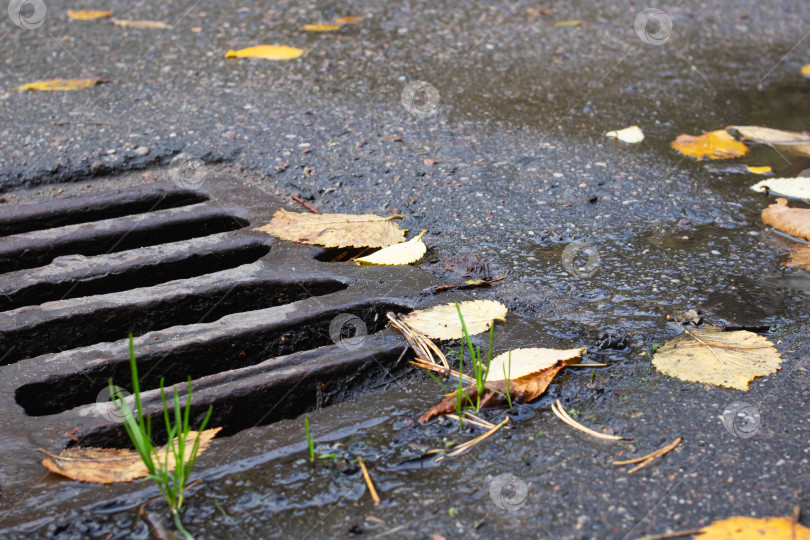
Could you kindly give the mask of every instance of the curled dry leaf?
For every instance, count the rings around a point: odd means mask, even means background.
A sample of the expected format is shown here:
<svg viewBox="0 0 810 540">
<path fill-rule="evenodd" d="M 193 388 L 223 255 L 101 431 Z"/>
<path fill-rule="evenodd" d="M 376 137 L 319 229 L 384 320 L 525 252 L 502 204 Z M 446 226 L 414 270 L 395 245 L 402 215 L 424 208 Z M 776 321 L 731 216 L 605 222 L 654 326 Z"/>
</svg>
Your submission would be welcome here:
<svg viewBox="0 0 810 540">
<path fill-rule="evenodd" d="M 564 366 L 563 361 L 559 360 L 544 370 L 531 376 L 509 382 L 509 393 L 513 402 L 530 402 L 536 399 L 544 393 L 555 376 Z M 487 381 L 481 396 L 481 407 L 496 407 L 508 403 L 506 396 L 507 388 L 505 381 Z M 457 390 L 445 396 L 441 402 L 430 409 L 419 418 L 419 422 L 423 423 L 438 415 L 455 413 L 457 404 Z M 470 403 L 476 403 L 477 397 L 477 387 L 475 382 L 463 389 L 463 402 L 466 406 Z"/>
<path fill-rule="evenodd" d="M 112 21 L 115 25 L 128 28 L 147 29 L 170 29 L 171 26 L 161 21 L 141 20 L 125 20 L 113 18 Z"/>
<path fill-rule="evenodd" d="M 769 538 L 773 539 L 796 540 L 810 540 L 810 529 L 798 523 L 792 517 L 778 517 L 756 518 L 736 516 L 727 519 L 715 521 L 701 530 L 694 540 L 761 540 Z"/>
<path fill-rule="evenodd" d="M 699 136 L 695 136 L 684 134 L 680 135 L 671 144 L 672 148 L 684 155 L 695 158 L 699 160 L 708 159 L 712 160 L 717 159 L 729 159 L 743 156 L 748 152 L 748 148 L 742 143 L 736 140 L 726 130 L 716 130 L 718 131 L 707 132 Z"/>
<path fill-rule="evenodd" d="M 748 331 L 723 332 L 720 328 L 707 326 L 702 328 L 684 329 L 684 333 L 669 342 L 655 352 L 652 364 L 659 370 L 668 375 L 687 381 L 706 383 L 747 391 L 749 382 L 755 378 L 773 373 L 780 369 L 781 357 L 770 341 L 763 337 Z"/>
<path fill-rule="evenodd" d="M 802 199 L 810 199 L 810 177 L 797 177 L 795 178 L 775 178 L 761 181 L 751 187 L 752 190 L 759 192 L 765 192 L 766 190 L 771 194 L 789 198 Z"/>
<path fill-rule="evenodd" d="M 629 144 L 634 144 L 642 142 L 645 137 L 643 132 L 639 126 L 634 125 L 623 129 L 615 131 L 610 131 L 606 133 L 606 137 L 616 138 L 619 140 Z"/>
<path fill-rule="evenodd" d="M 69 91 L 91 87 L 105 82 L 103 79 L 54 79 L 50 80 L 43 80 L 25 84 L 15 88 L 19 90 L 58 91 Z"/>
<path fill-rule="evenodd" d="M 780 130 L 765 127 L 755 126 L 731 126 L 726 129 L 735 129 L 743 138 L 743 140 L 768 145 L 773 147 L 796 155 L 805 156 L 810 156 L 810 135 L 804 133 Z"/>
<path fill-rule="evenodd" d="M 132 450 L 126 449 L 83 447 L 76 447 L 63 450 L 58 456 L 41 450 L 47 456 L 41 463 L 51 471 L 75 480 L 105 484 L 109 483 L 126 482 L 145 477 L 149 474 L 138 453 Z M 190 460 L 193 446 L 197 436 L 200 436 L 198 455 L 205 451 L 214 437 L 222 428 L 213 428 L 199 433 L 191 430 L 185 449 L 185 463 Z M 174 470 L 175 466 L 173 455 L 171 451 L 166 466 L 167 470 Z M 166 453 L 166 445 L 155 449 L 162 461 Z"/>
<path fill-rule="evenodd" d="M 275 213 L 273 219 L 266 225 L 255 230 L 273 235 L 284 240 L 333 248 L 352 247 L 385 247 L 400 243 L 405 239 L 405 231 L 392 220 L 404 217 L 400 215 L 385 218 L 371 214 L 356 215 L 348 214 L 327 214 L 295 213 L 281 209 Z"/>
<path fill-rule="evenodd" d="M 102 18 L 109 18 L 113 15 L 111 11 L 94 10 L 69 10 L 67 13 L 68 18 L 74 20 L 85 21 L 97 19 Z"/>
<path fill-rule="evenodd" d="M 406 265 L 417 261 L 426 253 L 427 249 L 421 238 L 427 231 L 425 230 L 415 237 L 408 241 L 386 247 L 370 255 L 355 259 L 359 263 L 375 265 Z"/>
<path fill-rule="evenodd" d="M 461 339 L 464 335 L 455 302 L 438 306 L 425 310 L 418 310 L 401 317 L 401 320 L 414 329 L 431 338 L 444 340 Z M 464 301 L 458 304 L 470 336 L 488 331 L 494 320 L 504 320 L 508 309 L 500 302 L 489 300 Z"/>
<path fill-rule="evenodd" d="M 229 58 L 257 58 L 273 60 L 285 60 L 294 59 L 300 57 L 306 50 L 287 46 L 267 45 L 262 45 L 236 50 L 229 50 L 224 57 Z"/>
<path fill-rule="evenodd" d="M 499 355 L 492 359 L 487 377 L 487 382 L 502 381 L 506 379 L 517 380 L 534 375 L 554 365 L 558 361 L 565 361 L 576 358 L 580 358 L 586 347 L 563 350 L 543 348 L 527 348 L 517 349 Z"/>
<path fill-rule="evenodd" d="M 788 207 L 786 198 L 778 198 L 775 203 L 770 205 L 762 211 L 761 216 L 764 223 L 790 235 L 810 241 L 810 209 L 794 208 Z"/>
</svg>

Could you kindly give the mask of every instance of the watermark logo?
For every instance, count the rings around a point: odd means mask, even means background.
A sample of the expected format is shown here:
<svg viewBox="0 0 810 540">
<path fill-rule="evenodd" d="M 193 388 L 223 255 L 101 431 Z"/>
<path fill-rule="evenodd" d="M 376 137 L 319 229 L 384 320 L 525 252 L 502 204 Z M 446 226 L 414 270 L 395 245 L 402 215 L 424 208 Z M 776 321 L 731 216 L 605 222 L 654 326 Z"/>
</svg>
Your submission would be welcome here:
<svg viewBox="0 0 810 540">
<path fill-rule="evenodd" d="M 596 274 L 599 268 L 601 261 L 601 255 L 599 251 L 590 244 L 584 241 L 576 241 L 567 245 L 562 252 L 562 262 L 565 269 L 572 275 L 584 278 L 589 278 Z"/>
<path fill-rule="evenodd" d="M 358 33 L 361 27 L 362 16 L 356 11 L 352 5 L 346 2 L 338 1 L 327 1 L 318 7 L 318 24 L 337 27 L 341 35 L 348 35 Z"/>
<path fill-rule="evenodd" d="M 368 335 L 367 327 L 364 321 L 357 316 L 350 313 L 341 313 L 332 320 L 329 327 L 329 337 L 339 346 L 348 350 L 355 350 L 361 347 Z"/>
<path fill-rule="evenodd" d="M 722 422 L 727 431 L 733 435 L 740 438 L 748 438 L 753 437 L 760 428 L 761 420 L 759 410 L 754 406 L 744 402 L 734 402 L 726 407 L 722 416 Z"/>
<path fill-rule="evenodd" d="M 440 95 L 438 90 L 430 84 L 424 81 L 412 81 L 406 85 L 401 94 L 401 103 L 406 110 L 418 117 L 423 118 L 428 117 L 434 114 L 438 111 L 440 100 Z"/>
<path fill-rule="evenodd" d="M 493 478 L 489 485 L 489 492 L 491 499 L 496 506 L 502 510 L 509 511 L 516 511 L 524 505 L 527 499 L 528 493 L 528 488 L 525 482 L 518 477 L 510 473 L 504 473 Z"/>
<path fill-rule="evenodd" d="M 746 92 L 734 89 L 720 92 L 715 97 L 715 102 L 723 121 L 732 124 L 740 125 L 746 123 L 750 116 L 753 106 L 752 100 Z"/>
<path fill-rule="evenodd" d="M 207 174 L 207 168 L 204 162 L 199 158 L 191 154 L 183 152 L 174 157 L 171 161 L 169 167 L 169 178 L 178 186 L 185 189 L 198 189 L 205 181 Z"/>
<path fill-rule="evenodd" d="M 40 27 L 44 22 L 46 14 L 46 6 L 43 0 L 10 0 L 8 7 L 8 15 L 12 22 L 18 27 L 26 29 L 35 29 Z"/>
<path fill-rule="evenodd" d="M 673 24 L 671 19 L 667 13 L 659 9 L 653 8 L 647 8 L 637 14 L 634 21 L 634 31 L 639 38 L 646 43 L 656 46 L 662 45 L 668 41 L 671 35 Z"/>
<path fill-rule="evenodd" d="M 102 416 L 112 423 L 123 422 L 127 414 L 127 409 L 121 406 L 120 402 L 117 398 L 127 399 L 131 394 L 122 388 L 117 386 L 113 386 L 112 394 L 109 386 L 105 386 L 99 393 L 96 399 L 96 403 L 100 404 Z"/>
</svg>

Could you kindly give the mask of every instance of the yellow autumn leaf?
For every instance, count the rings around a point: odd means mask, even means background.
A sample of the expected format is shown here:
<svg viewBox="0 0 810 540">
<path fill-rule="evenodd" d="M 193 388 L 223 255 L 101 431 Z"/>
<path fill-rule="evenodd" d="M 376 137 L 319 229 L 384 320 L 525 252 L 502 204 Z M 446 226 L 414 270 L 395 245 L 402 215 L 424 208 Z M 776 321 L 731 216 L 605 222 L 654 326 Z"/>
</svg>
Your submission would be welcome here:
<svg viewBox="0 0 810 540">
<path fill-rule="evenodd" d="M 299 28 L 303 31 L 314 32 L 331 32 L 339 30 L 342 26 L 338 24 L 306 24 Z"/>
<path fill-rule="evenodd" d="M 508 380 L 516 380 L 535 375 L 553 366 L 560 360 L 564 361 L 581 357 L 586 347 L 565 350 L 542 348 L 527 348 L 517 349 L 499 355 L 491 360 L 487 378 L 488 382 Z"/>
<path fill-rule="evenodd" d="M 764 175 L 765 174 L 769 174 L 773 171 L 770 166 L 746 166 L 746 170 L 754 174 Z"/>
<path fill-rule="evenodd" d="M 353 24 L 359 23 L 364 20 L 364 17 L 358 16 L 342 16 L 344 17 L 339 17 L 335 19 L 334 23 L 338 25 Z"/>
<path fill-rule="evenodd" d="M 776 517 L 756 518 L 736 516 L 727 519 L 715 521 L 708 526 L 703 528 L 693 540 L 763 540 L 767 539 L 778 540 L 810 540 L 810 529 L 796 522 L 792 517 Z"/>
<path fill-rule="evenodd" d="M 578 20 L 571 20 L 569 21 L 560 21 L 555 23 L 556 28 L 557 27 L 572 27 L 579 26 L 582 22 Z"/>
<path fill-rule="evenodd" d="M 775 203 L 762 210 L 761 217 L 764 224 L 769 225 L 789 235 L 810 241 L 810 209 L 802 208 L 792 208 L 787 205 L 787 200 L 783 198 L 778 198 Z"/>
<path fill-rule="evenodd" d="M 642 142 L 645 137 L 643 132 L 639 126 L 635 125 L 616 131 L 610 131 L 605 134 L 607 137 L 614 138 L 629 144 L 634 144 Z"/>
<path fill-rule="evenodd" d="M 810 177 L 797 177 L 793 178 L 774 178 L 761 181 L 750 187 L 753 190 L 759 192 L 765 192 L 766 190 L 773 195 L 797 199 L 810 199 Z"/>
<path fill-rule="evenodd" d="M 768 145 L 780 150 L 801 156 L 810 156 L 810 136 L 806 133 L 781 130 L 758 126 L 731 126 L 726 129 L 735 129 L 743 138 L 743 140 Z"/>
<path fill-rule="evenodd" d="M 130 481 L 148 476 L 149 472 L 137 452 L 127 449 L 84 447 L 75 447 L 64 450 L 57 455 L 41 450 L 47 456 L 41 463 L 51 471 L 74 480 L 104 484 Z M 218 427 L 201 432 L 190 431 L 184 450 L 184 462 L 190 461 L 193 444 L 199 434 L 200 440 L 198 456 L 206 450 L 214 437 L 222 428 Z M 161 457 L 161 464 L 168 470 L 175 470 L 174 452 L 169 452 L 167 463 L 162 463 L 163 458 L 166 454 L 166 446 L 155 448 L 157 455 Z"/>
<path fill-rule="evenodd" d="M 171 26 L 161 21 L 141 20 L 124 20 L 113 18 L 112 21 L 115 25 L 123 27 L 142 29 L 170 29 Z"/>
<path fill-rule="evenodd" d="M 707 132 L 699 136 L 695 136 L 684 134 L 680 135 L 671 144 L 672 148 L 684 155 L 695 158 L 699 160 L 708 159 L 729 159 L 744 156 L 748 151 L 747 146 L 736 140 L 726 130 L 716 130 L 718 131 Z"/>
<path fill-rule="evenodd" d="M 809 78 L 810 78 L 810 64 L 807 64 L 802 67 L 800 71 L 803 76 Z"/>
<path fill-rule="evenodd" d="M 113 15 L 111 11 L 94 10 L 71 10 L 67 12 L 67 17 L 74 20 L 85 21 L 92 20 L 102 18 L 109 18 Z"/>
<path fill-rule="evenodd" d="M 285 60 L 294 59 L 300 57 L 306 50 L 287 46 L 265 45 L 261 45 L 237 50 L 239 51 L 229 50 L 224 57 L 228 58 L 259 58 L 273 60 Z"/>
<path fill-rule="evenodd" d="M 68 91 L 86 88 L 94 86 L 103 82 L 101 79 L 53 79 L 51 80 L 43 80 L 25 84 L 15 88 L 19 90 L 58 91 Z"/>
<path fill-rule="evenodd" d="M 408 241 L 386 247 L 378 251 L 367 256 L 355 259 L 359 263 L 375 265 L 406 265 L 418 261 L 425 253 L 427 249 L 421 238 L 427 231 L 425 230 L 415 237 Z"/>
<path fill-rule="evenodd" d="M 652 363 L 659 370 L 667 375 L 687 381 L 706 383 L 747 391 L 749 382 L 755 378 L 773 373 L 780 369 L 781 357 L 770 341 L 763 337 L 748 331 L 723 332 L 720 328 L 707 326 L 702 328 L 685 328 L 683 333 L 666 344 L 655 352 Z"/>
<path fill-rule="evenodd" d="M 371 214 L 356 215 L 348 214 L 328 214 L 294 213 L 282 209 L 275 213 L 271 221 L 266 225 L 255 230 L 268 233 L 284 240 L 333 248 L 350 247 L 386 247 L 405 241 L 405 231 L 392 220 L 404 217 L 400 215 L 385 218 Z"/>
<path fill-rule="evenodd" d="M 414 311 L 400 318 L 407 325 L 431 338 L 444 340 L 459 339 L 464 336 L 455 302 L 423 310 Z M 494 320 L 504 320 L 508 309 L 500 302 L 489 300 L 478 300 L 458 303 L 469 335 L 475 335 L 489 330 Z"/>
</svg>

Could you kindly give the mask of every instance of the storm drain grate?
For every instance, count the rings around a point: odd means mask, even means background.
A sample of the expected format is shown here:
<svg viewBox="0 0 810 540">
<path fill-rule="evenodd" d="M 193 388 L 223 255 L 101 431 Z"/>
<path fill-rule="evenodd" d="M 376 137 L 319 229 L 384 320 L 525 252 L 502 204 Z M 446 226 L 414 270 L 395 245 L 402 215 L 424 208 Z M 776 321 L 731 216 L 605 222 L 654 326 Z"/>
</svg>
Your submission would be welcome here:
<svg viewBox="0 0 810 540">
<path fill-rule="evenodd" d="M 210 178 L 194 192 L 169 183 L 151 184 L 95 195 L 73 197 L 37 204 L 3 205 L 0 225 L 0 446 L 9 450 L 0 464 L 4 503 L 13 502 L 15 489 L 41 480 L 42 470 L 34 467 L 37 447 L 55 451 L 70 445 L 125 446 L 127 441 L 121 423 L 111 416 L 112 407 L 103 399 L 109 380 L 130 391 L 127 334 L 134 333 L 146 413 L 154 417 L 162 412 L 158 389 L 162 377 L 169 386 L 193 378 L 192 414 L 200 416 L 213 404 L 211 427 L 222 426 L 221 438 L 245 429 L 298 415 L 316 406 L 316 399 L 332 404 L 378 387 L 408 364 L 401 358 L 405 342 L 384 327 L 386 311 L 404 312 L 416 307 L 418 292 L 437 283 L 428 275 L 412 267 L 379 268 L 318 261 L 325 250 L 278 241 L 252 229 L 267 222 L 282 205 L 274 197 L 226 178 Z M 349 327 L 367 336 L 343 340 Z"/>
</svg>

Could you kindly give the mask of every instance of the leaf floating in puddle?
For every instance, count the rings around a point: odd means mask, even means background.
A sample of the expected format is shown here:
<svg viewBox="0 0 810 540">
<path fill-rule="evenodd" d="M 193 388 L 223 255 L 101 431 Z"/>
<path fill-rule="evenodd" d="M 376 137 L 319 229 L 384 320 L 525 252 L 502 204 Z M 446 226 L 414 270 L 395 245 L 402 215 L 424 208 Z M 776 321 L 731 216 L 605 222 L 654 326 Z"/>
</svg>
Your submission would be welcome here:
<svg viewBox="0 0 810 540">
<path fill-rule="evenodd" d="M 83 21 L 93 20 L 101 18 L 109 18 L 113 15 L 111 11 L 94 10 L 71 10 L 67 12 L 68 19 Z"/>
<path fill-rule="evenodd" d="M 630 144 L 636 144 L 642 142 L 645 137 L 643 132 L 639 126 L 635 125 L 620 130 L 607 132 L 606 137 L 615 138 L 623 142 Z"/>
<path fill-rule="evenodd" d="M 788 198 L 801 199 L 810 199 L 810 177 L 798 177 L 794 178 L 775 178 L 767 180 L 763 180 L 752 186 L 751 189 L 758 192 L 764 192 L 768 191 L 771 194 Z"/>
<path fill-rule="evenodd" d="M 748 383 L 755 378 L 773 373 L 780 368 L 781 357 L 770 341 L 763 337 L 748 331 L 724 332 L 718 328 L 708 326 L 701 328 L 686 328 L 683 333 L 669 342 L 655 352 L 652 364 L 665 374 L 687 381 L 706 383 L 748 391 Z"/>
<path fill-rule="evenodd" d="M 401 320 L 411 327 L 431 338 L 444 340 L 461 339 L 464 335 L 455 302 L 438 306 L 425 310 L 417 310 L 400 318 Z M 504 320 L 508 310 L 504 305 L 499 302 L 490 300 L 479 300 L 475 301 L 466 301 L 458 304 L 464 319 L 469 335 L 473 335 L 485 332 L 489 330 L 493 320 Z"/>
<path fill-rule="evenodd" d="M 787 200 L 783 198 L 778 198 L 775 203 L 762 210 L 761 216 L 764 223 L 790 235 L 810 241 L 810 209 L 796 208 L 791 208 L 787 206 Z"/>
<path fill-rule="evenodd" d="M 800 71 L 803 76 L 809 78 L 810 78 L 810 64 L 807 64 L 802 67 Z"/>
<path fill-rule="evenodd" d="M 122 20 L 113 18 L 112 21 L 115 25 L 128 28 L 147 29 L 171 29 L 171 26 L 161 21 L 139 20 Z"/>
<path fill-rule="evenodd" d="M 425 230 L 417 236 L 408 241 L 386 247 L 370 255 L 355 259 L 359 263 L 375 265 L 406 265 L 417 261 L 426 253 L 427 249 L 421 238 L 427 231 Z"/>
<path fill-rule="evenodd" d="M 761 540 L 766 538 L 792 540 L 810 540 L 810 529 L 798 523 L 792 517 L 775 517 L 757 518 L 736 516 L 722 520 L 717 520 L 700 530 L 700 534 L 694 537 L 694 540 Z"/>
<path fill-rule="evenodd" d="M 87 88 L 106 82 L 104 79 L 54 79 L 50 80 L 43 80 L 25 84 L 15 88 L 19 90 L 58 91 L 69 91 Z"/>
<path fill-rule="evenodd" d="M 736 130 L 743 138 L 743 140 L 767 145 L 792 154 L 802 156 L 810 156 L 810 136 L 806 133 L 779 130 L 765 127 L 755 126 L 730 126 L 728 129 Z"/>
<path fill-rule="evenodd" d="M 306 50 L 287 46 L 267 45 L 260 45 L 235 51 L 230 49 L 225 56 L 227 58 L 256 58 L 272 60 L 285 60 L 294 59 L 300 57 Z"/>
<path fill-rule="evenodd" d="M 773 171 L 770 166 L 746 166 L 746 170 L 751 173 L 761 175 L 765 175 L 769 174 Z"/>
<path fill-rule="evenodd" d="M 680 135 L 671 144 L 672 148 L 684 155 L 700 160 L 707 159 L 730 159 L 743 156 L 749 151 L 746 145 L 736 140 L 726 130 L 718 130 L 711 132 L 707 132 L 699 136 L 695 136 L 684 134 Z"/>
<path fill-rule="evenodd" d="M 127 449 L 84 447 L 75 447 L 64 450 L 57 455 L 43 451 L 48 457 L 42 460 L 42 464 L 51 471 L 75 480 L 105 484 L 130 481 L 148 476 L 149 472 L 137 452 Z M 207 449 L 214 437 L 222 428 L 207 429 L 201 433 L 194 431 L 189 432 L 185 450 L 185 461 L 189 461 L 196 437 L 200 437 L 198 456 Z M 170 450 L 166 469 L 174 470 L 175 466 L 173 454 Z M 166 445 L 155 449 L 161 460 L 166 458 Z"/>
<path fill-rule="evenodd" d="M 508 377 L 512 381 L 535 375 L 553 366 L 559 361 L 564 361 L 581 357 L 586 347 L 565 350 L 542 348 L 530 348 L 516 349 L 493 358 L 491 362 L 487 377 L 487 382 L 503 381 Z"/>
<path fill-rule="evenodd" d="M 386 247 L 405 241 L 405 231 L 392 220 L 404 217 L 400 215 L 385 218 L 371 214 L 356 215 L 348 214 L 320 214 L 288 212 L 282 209 L 277 212 L 268 224 L 255 230 L 273 235 L 284 240 L 333 248 L 352 247 Z"/>
</svg>

